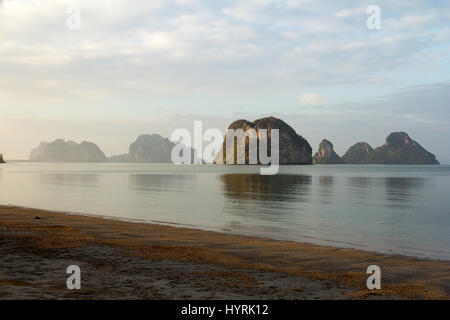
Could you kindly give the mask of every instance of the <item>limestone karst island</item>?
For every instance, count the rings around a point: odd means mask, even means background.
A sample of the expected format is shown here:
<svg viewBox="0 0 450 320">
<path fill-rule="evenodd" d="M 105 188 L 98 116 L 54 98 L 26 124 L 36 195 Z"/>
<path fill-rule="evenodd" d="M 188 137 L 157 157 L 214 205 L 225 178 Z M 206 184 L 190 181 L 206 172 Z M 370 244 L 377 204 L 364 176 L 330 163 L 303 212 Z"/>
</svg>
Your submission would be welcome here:
<svg viewBox="0 0 450 320">
<path fill-rule="evenodd" d="M 229 125 L 228 129 L 242 129 L 244 132 L 249 129 L 253 129 L 258 133 L 261 128 L 268 131 L 270 145 L 270 129 L 279 129 L 280 165 L 343 164 L 421 165 L 438 165 L 439 163 L 434 154 L 429 152 L 404 132 L 393 132 L 386 139 L 385 144 L 374 149 L 367 142 L 359 142 L 350 147 L 343 156 L 339 156 L 334 150 L 333 143 L 324 138 L 318 147 L 317 152 L 313 155 L 311 146 L 307 140 L 284 121 L 274 117 L 267 117 L 251 122 L 247 120 L 237 120 Z M 65 141 L 58 139 L 53 142 L 43 142 L 36 148 L 31 151 L 29 160 L 37 162 L 101 162 L 124 163 L 171 163 L 171 152 L 175 144 L 168 139 L 156 134 L 143 134 L 130 144 L 129 152 L 107 158 L 101 149 L 94 143 L 85 141 L 79 144 L 72 141 Z M 219 158 L 223 157 L 225 163 L 227 151 L 224 140 L 221 152 L 216 155 L 215 162 L 219 163 Z M 246 148 L 246 164 L 249 164 L 248 153 L 249 139 L 244 136 Z M 233 163 L 237 163 L 235 154 L 235 159 Z M 255 137 L 259 142 L 259 136 Z"/>
</svg>

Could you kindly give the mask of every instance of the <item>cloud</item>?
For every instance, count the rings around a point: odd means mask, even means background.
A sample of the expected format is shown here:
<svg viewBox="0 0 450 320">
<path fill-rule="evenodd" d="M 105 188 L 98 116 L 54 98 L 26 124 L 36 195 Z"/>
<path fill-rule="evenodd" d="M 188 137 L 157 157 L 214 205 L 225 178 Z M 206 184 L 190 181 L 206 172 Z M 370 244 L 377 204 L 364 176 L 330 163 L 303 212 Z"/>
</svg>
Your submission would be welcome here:
<svg viewBox="0 0 450 320">
<path fill-rule="evenodd" d="M 302 104 L 317 105 L 323 103 L 323 98 L 320 96 L 314 93 L 307 93 L 299 96 L 298 99 Z"/>
<path fill-rule="evenodd" d="M 338 18 L 348 18 L 357 16 L 362 17 L 366 12 L 366 7 L 360 7 L 358 8 L 341 10 L 335 13 L 334 16 Z"/>
<path fill-rule="evenodd" d="M 192 83 L 202 78 L 197 84 L 216 90 L 250 89 L 251 78 L 258 77 L 255 87 L 269 88 L 276 84 L 280 87 L 319 83 L 323 85 L 347 83 L 352 84 L 383 82 L 394 77 L 392 73 L 414 62 L 417 67 L 431 63 L 438 64 L 439 60 L 431 59 L 427 50 L 434 45 L 443 44 L 448 37 L 448 31 L 445 27 L 446 7 L 423 10 L 424 5 L 414 0 L 406 7 L 390 5 L 388 13 L 385 4 L 380 3 L 385 21 L 382 32 L 369 33 L 365 25 L 366 13 L 361 11 L 367 5 L 362 1 L 353 1 L 349 8 L 331 1 L 316 2 L 303 0 L 245 0 L 211 4 L 207 1 L 168 0 L 136 1 L 119 0 L 112 2 L 105 0 L 79 1 L 82 11 L 82 30 L 70 31 L 66 29 L 67 7 L 74 2 L 70 0 L 49 0 L 44 2 L 36 0 L 3 1 L 0 5 L 0 66 L 6 70 L 2 75 L 27 73 L 31 67 L 35 78 L 63 77 L 62 72 L 71 74 L 70 87 L 79 82 L 92 86 L 100 83 L 107 87 L 112 71 L 127 82 L 141 83 L 145 81 L 150 86 L 161 87 L 161 78 L 166 78 L 173 69 L 183 71 L 170 79 L 172 91 L 191 90 Z M 410 32 L 406 27 L 411 25 L 434 29 Z M 13 85 L 22 86 L 24 90 L 32 90 L 24 81 Z M 93 73 L 97 71 L 105 76 L 99 80 Z M 145 80 L 140 77 L 141 72 L 147 72 Z M 117 87 L 107 89 L 117 92 Z"/>
</svg>

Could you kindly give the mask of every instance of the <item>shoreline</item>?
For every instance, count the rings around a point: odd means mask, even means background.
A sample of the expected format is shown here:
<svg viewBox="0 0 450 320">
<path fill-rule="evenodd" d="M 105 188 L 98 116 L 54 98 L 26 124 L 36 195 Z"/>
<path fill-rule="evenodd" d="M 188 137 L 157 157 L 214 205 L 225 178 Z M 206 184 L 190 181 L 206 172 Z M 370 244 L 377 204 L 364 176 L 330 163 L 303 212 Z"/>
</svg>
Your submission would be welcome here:
<svg viewBox="0 0 450 320">
<path fill-rule="evenodd" d="M 256 235 L 245 235 L 229 230 L 222 230 L 224 231 L 204 228 L 194 225 L 173 222 L 169 222 L 161 220 L 147 220 L 104 215 L 100 215 L 92 213 L 84 213 L 61 210 L 42 209 L 33 207 L 29 207 L 11 204 L 5 205 L 0 204 L 0 209 L 6 207 L 27 210 L 35 210 L 41 212 L 56 213 L 68 215 L 102 219 L 136 224 L 153 225 L 163 226 L 184 229 L 193 230 L 201 232 L 211 232 L 225 235 L 271 241 L 288 242 L 297 243 L 303 245 L 308 245 L 322 247 L 326 247 L 332 249 L 349 249 L 363 252 L 375 255 L 385 255 L 408 259 L 417 259 L 427 261 L 435 261 L 439 262 L 450 263 L 450 260 L 434 258 L 432 257 L 390 252 L 385 252 L 372 249 L 367 249 L 349 246 L 352 245 L 358 245 L 353 243 L 339 242 L 331 240 L 319 240 L 323 243 L 316 243 L 313 241 L 300 241 L 284 238 L 273 238 Z M 332 245 L 340 243 L 347 245 L 347 246 Z"/>
<path fill-rule="evenodd" d="M 155 224 L 124 219 L 66 212 L 58 212 L 11 206 L 0 206 L 1 257 L 0 262 L 0 299 L 124 299 L 332 299 L 450 299 L 450 262 L 405 256 L 376 253 L 354 249 L 330 247 L 312 244 L 252 237 L 187 228 L 182 226 Z M 70 291 L 65 287 L 67 263 L 79 264 L 83 271 L 82 290 Z M 366 285 L 366 268 L 372 264 L 379 265 L 382 271 L 382 289 L 368 291 Z M 31 265 L 36 269 L 29 271 Z"/>
</svg>

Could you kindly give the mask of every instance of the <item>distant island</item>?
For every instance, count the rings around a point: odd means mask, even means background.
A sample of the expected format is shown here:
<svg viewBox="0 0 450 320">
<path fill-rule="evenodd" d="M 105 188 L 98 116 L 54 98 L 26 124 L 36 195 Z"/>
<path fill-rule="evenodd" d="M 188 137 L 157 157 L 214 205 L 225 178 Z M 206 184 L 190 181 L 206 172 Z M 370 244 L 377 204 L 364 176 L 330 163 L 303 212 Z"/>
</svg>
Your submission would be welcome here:
<svg viewBox="0 0 450 320">
<path fill-rule="evenodd" d="M 129 154 L 116 155 L 108 158 L 108 162 L 119 163 L 172 163 L 171 156 L 171 151 L 176 144 L 172 142 L 167 138 L 165 138 L 157 134 L 147 135 L 149 134 L 142 134 L 129 146 Z M 193 163 L 196 152 L 191 152 L 191 159 Z"/>
<path fill-rule="evenodd" d="M 314 156 L 314 164 L 380 164 L 403 165 L 439 165 L 439 162 L 434 155 L 423 148 L 420 144 L 415 141 L 405 132 L 394 132 L 387 137 L 384 145 L 373 149 L 367 142 L 359 142 L 349 148 L 342 158 L 337 155 L 333 149 L 333 145 L 327 140 L 323 140 L 319 147 L 319 152 Z"/>
<path fill-rule="evenodd" d="M 171 149 L 176 145 L 168 139 L 156 134 L 149 135 L 147 134 L 142 134 L 129 146 L 129 153 L 120 155 L 113 156 L 108 159 L 108 162 L 116 162 L 128 163 L 132 162 L 141 163 L 171 163 Z"/>
<path fill-rule="evenodd" d="M 107 160 L 105 155 L 96 144 L 84 141 L 82 143 L 78 144 L 72 141 L 65 141 L 61 139 L 58 139 L 53 142 L 41 142 L 38 147 L 32 150 L 30 154 L 29 160 L 37 162 L 106 162 Z"/>
<path fill-rule="evenodd" d="M 274 117 L 266 117 L 252 122 L 243 119 L 232 122 L 227 129 L 242 129 L 244 132 L 251 128 L 257 133 L 255 137 L 249 137 L 260 142 L 259 130 L 267 130 L 268 139 L 267 143 L 270 145 L 271 129 L 279 129 L 279 161 L 281 165 L 342 164 L 361 164 L 436 165 L 440 164 L 435 155 L 429 152 L 404 132 L 394 132 L 387 137 L 385 144 L 374 149 L 367 142 L 359 142 L 350 147 L 342 157 L 335 153 L 333 143 L 326 139 L 322 140 L 316 153 L 312 157 L 312 149 L 308 141 L 284 121 Z M 171 163 L 171 152 L 175 144 L 168 139 L 156 134 L 142 134 L 130 145 L 128 153 L 112 156 L 108 158 L 96 144 L 84 141 L 79 144 L 72 141 L 65 141 L 59 138 L 53 142 L 43 142 L 36 148 L 31 151 L 29 160 L 39 162 L 100 162 L 123 163 Z M 228 150 L 224 139 L 221 150 L 214 158 L 214 163 L 227 163 L 218 160 L 225 160 L 227 153 L 233 150 Z M 249 164 L 249 140 L 245 136 L 245 164 Z M 197 153 L 193 151 L 191 159 L 193 164 Z M 234 163 L 237 163 L 237 152 L 234 152 Z M 1 154 L 0 153 L 0 163 L 5 163 Z M 227 147 L 232 147 L 236 150 L 236 144 Z"/>
<path fill-rule="evenodd" d="M 441 164 L 437 160 L 434 154 L 431 153 L 426 150 L 418 143 L 409 137 L 408 133 L 402 132 L 391 133 L 387 138 L 384 145 L 373 150 L 369 157 L 369 164 L 404 164 L 408 165 L 421 164 L 437 165 Z"/>
<path fill-rule="evenodd" d="M 3 154 L 1 152 L 0 154 L 0 163 L 6 163 L 3 158 Z"/>
<path fill-rule="evenodd" d="M 364 142 L 359 142 L 349 148 L 342 158 L 345 163 L 350 164 L 367 164 L 371 162 L 370 158 L 373 152 L 373 149 L 368 143 Z"/>
<path fill-rule="evenodd" d="M 32 150 L 30 154 L 29 161 L 40 162 L 85 162 L 104 163 L 108 162 L 113 163 L 172 163 L 171 158 L 171 152 L 175 144 L 168 139 L 156 134 L 149 135 L 143 134 L 138 137 L 129 147 L 129 153 L 119 155 L 115 155 L 107 158 L 101 149 L 95 143 L 83 141 L 80 145 L 75 142 L 58 139 L 53 142 L 41 142 L 38 147 Z M 195 152 L 192 152 L 192 161 L 196 155 Z"/>
<path fill-rule="evenodd" d="M 325 139 L 323 140 L 322 140 L 319 146 L 318 152 L 314 155 L 313 160 L 313 164 L 345 164 L 345 161 L 334 151 L 334 147 L 332 143 Z"/>
</svg>

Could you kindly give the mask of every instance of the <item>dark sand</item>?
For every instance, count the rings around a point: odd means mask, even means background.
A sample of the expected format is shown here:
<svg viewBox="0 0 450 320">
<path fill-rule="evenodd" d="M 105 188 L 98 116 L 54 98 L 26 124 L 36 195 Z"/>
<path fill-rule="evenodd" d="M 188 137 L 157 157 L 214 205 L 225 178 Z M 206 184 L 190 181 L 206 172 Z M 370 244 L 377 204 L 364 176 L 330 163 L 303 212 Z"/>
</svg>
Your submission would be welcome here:
<svg viewBox="0 0 450 320">
<path fill-rule="evenodd" d="M 343 249 L 299 243 L 231 235 L 184 228 L 120 221 L 116 220 L 13 207 L 0 206 L 0 299 L 381 299 L 450 299 L 450 262 L 426 260 L 407 257 L 372 253 L 351 249 Z M 366 287 L 366 268 L 371 264 L 379 265 L 382 271 L 382 290 L 369 291 Z M 81 267 L 82 290 L 68 290 L 66 286 L 66 268 L 73 263 Z"/>
</svg>

